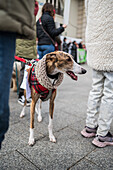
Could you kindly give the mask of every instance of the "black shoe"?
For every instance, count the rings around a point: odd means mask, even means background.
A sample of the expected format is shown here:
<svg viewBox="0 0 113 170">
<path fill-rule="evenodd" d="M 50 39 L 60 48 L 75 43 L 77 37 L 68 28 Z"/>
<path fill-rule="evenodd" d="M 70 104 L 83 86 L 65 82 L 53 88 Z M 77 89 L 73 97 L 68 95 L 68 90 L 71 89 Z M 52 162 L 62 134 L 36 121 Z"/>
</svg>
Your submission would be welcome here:
<svg viewBox="0 0 113 170">
<path fill-rule="evenodd" d="M 24 96 L 22 96 L 18 99 L 18 103 L 22 105 L 23 107 L 24 105 L 25 100 Z"/>
</svg>

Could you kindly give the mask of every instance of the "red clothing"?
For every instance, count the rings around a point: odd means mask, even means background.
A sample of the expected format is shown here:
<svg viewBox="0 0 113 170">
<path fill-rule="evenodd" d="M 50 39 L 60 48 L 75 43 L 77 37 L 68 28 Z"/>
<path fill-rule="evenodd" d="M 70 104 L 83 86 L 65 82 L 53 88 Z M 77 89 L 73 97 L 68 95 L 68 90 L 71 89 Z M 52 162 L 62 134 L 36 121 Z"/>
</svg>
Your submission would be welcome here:
<svg viewBox="0 0 113 170">
<path fill-rule="evenodd" d="M 38 3 L 39 2 L 35 1 L 35 5 L 34 14 L 36 16 L 38 12 L 39 8 Z"/>
<path fill-rule="evenodd" d="M 42 96 L 40 97 L 42 101 L 46 101 L 48 99 L 48 95 L 51 95 L 49 94 L 55 92 L 56 89 L 49 90 L 43 86 L 39 83 L 37 77 L 36 79 L 35 71 L 35 67 L 34 65 L 31 71 L 30 80 L 30 85 L 34 88 L 35 92 L 40 94 Z"/>
</svg>

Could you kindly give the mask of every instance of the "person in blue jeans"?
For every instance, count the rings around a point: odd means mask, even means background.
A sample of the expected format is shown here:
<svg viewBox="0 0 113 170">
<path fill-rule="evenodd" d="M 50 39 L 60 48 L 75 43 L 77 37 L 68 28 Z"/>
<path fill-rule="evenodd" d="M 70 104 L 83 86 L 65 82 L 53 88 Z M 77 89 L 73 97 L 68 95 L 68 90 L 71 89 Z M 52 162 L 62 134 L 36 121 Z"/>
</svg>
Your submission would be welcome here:
<svg viewBox="0 0 113 170">
<path fill-rule="evenodd" d="M 48 53 L 56 51 L 55 50 L 55 48 L 53 44 L 49 45 L 39 45 L 38 48 L 39 59 L 44 58 L 42 57 Z"/>
<path fill-rule="evenodd" d="M 0 32 L 0 149 L 1 147 L 1 142 L 2 142 L 4 138 L 4 134 L 5 134 L 8 128 L 9 124 L 9 98 L 10 82 L 12 74 L 13 63 L 14 61 L 15 47 L 16 35 L 15 33 L 5 32 Z"/>
<path fill-rule="evenodd" d="M 56 51 L 55 50 L 55 38 L 63 32 L 67 26 L 64 24 L 65 25 L 58 27 L 60 28 L 55 28 L 55 21 L 54 23 L 55 11 L 53 5 L 50 3 L 45 3 L 43 7 L 42 8 L 42 15 L 37 22 L 36 27 L 37 25 L 37 35 L 38 43 L 37 50 L 39 55 L 39 59 L 41 59 L 44 55 L 48 53 Z"/>
<path fill-rule="evenodd" d="M 31 39 L 35 38 L 35 31 L 33 26 L 34 18 L 34 9 L 35 1 L 28 0 L 18 1 L 18 5 L 17 6 L 17 1 L 13 0 L 8 0 L 6 1 L 0 1 L 0 148 L 1 150 L 1 145 L 4 138 L 6 132 L 7 132 L 9 125 L 9 113 L 10 115 L 9 106 L 9 102 L 10 82 L 12 74 L 12 73 L 14 58 L 15 53 L 16 39 L 18 37 L 29 39 Z M 8 3 L 8 8 L 7 6 Z"/>
</svg>

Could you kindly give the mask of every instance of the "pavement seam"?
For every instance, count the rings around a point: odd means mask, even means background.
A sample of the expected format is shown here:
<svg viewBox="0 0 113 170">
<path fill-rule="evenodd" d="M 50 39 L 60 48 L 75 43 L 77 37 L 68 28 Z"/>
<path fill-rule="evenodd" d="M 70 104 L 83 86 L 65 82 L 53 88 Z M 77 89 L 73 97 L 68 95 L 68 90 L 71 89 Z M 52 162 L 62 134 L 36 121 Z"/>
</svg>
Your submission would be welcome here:
<svg viewBox="0 0 113 170">
<path fill-rule="evenodd" d="M 92 163 L 101 168 L 101 170 L 105 170 L 105 169 L 101 167 L 94 162 L 86 158 L 85 159 Z"/>
<path fill-rule="evenodd" d="M 40 168 L 36 166 L 36 165 L 25 156 L 20 152 L 17 150 L 15 151 L 19 153 L 17 154 L 19 154 L 23 157 L 28 161 L 39 170 L 40 170 Z"/>
<path fill-rule="evenodd" d="M 67 170 L 71 170 L 69 169 L 71 168 L 77 164 L 85 158 L 86 160 L 85 156 L 86 157 L 92 152 L 96 150 L 96 148 L 94 149 L 90 152 L 88 153 L 80 159 L 77 161 L 75 162 L 77 163 L 73 163 L 69 168 L 68 166 Z M 96 165 L 98 166 L 97 163 Z"/>
</svg>

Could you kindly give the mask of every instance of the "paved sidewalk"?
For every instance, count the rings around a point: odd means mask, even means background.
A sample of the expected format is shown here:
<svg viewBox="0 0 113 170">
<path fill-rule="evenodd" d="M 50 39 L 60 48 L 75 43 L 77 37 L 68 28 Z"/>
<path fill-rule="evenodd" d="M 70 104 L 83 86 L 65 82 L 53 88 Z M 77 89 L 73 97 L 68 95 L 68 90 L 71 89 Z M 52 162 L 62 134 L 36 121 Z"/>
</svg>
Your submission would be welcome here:
<svg viewBox="0 0 113 170">
<path fill-rule="evenodd" d="M 87 139 L 82 137 L 80 133 L 85 124 L 86 111 L 87 107 L 87 102 L 89 91 L 91 88 L 91 69 L 86 65 L 82 65 L 88 70 L 87 74 L 78 76 L 78 81 L 73 81 L 70 77 L 66 76 L 62 84 L 58 89 L 58 91 L 55 103 L 54 120 L 54 134 L 57 139 L 57 143 L 53 143 L 49 142 L 48 133 L 48 102 L 44 102 L 42 106 L 42 111 L 43 121 L 40 123 L 37 122 L 37 118 L 35 114 L 35 137 L 36 141 L 35 145 L 31 148 L 28 144 L 29 132 L 29 122 L 30 118 L 29 111 L 29 106 L 26 110 L 26 116 L 22 119 L 18 117 L 20 113 L 22 108 L 17 102 L 17 94 L 11 91 L 10 98 L 10 106 L 11 110 L 10 123 L 10 127 L 2 146 L 2 150 L 0 152 L 0 170 L 60 170 L 64 170 L 68 169 L 73 170 L 113 170 L 113 147 L 99 148 L 96 147 L 91 144 L 92 139 Z M 113 124 L 112 122 L 111 132 L 113 133 Z"/>
</svg>

